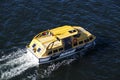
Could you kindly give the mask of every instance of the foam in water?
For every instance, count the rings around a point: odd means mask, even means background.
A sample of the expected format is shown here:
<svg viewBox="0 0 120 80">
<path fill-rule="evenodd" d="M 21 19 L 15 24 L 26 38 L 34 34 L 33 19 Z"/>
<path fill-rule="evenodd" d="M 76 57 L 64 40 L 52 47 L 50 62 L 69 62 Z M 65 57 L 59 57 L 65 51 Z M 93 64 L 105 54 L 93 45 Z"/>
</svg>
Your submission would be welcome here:
<svg viewBox="0 0 120 80">
<path fill-rule="evenodd" d="M 26 50 L 24 49 L 19 49 L 15 52 L 10 53 L 12 54 L 7 55 L 3 55 L 0 60 L 0 62 L 11 59 L 15 57 L 21 56 L 21 52 L 22 53 Z M 4 53 L 3 50 L 2 53 Z"/>
<path fill-rule="evenodd" d="M 23 74 L 21 73 L 28 69 L 35 66 L 39 65 L 38 61 L 37 57 L 36 59 L 33 55 L 30 54 L 32 53 L 27 53 L 27 54 L 25 53 L 26 49 L 19 49 L 18 51 L 11 53 L 7 56 L 2 57 L 0 60 L 0 62 L 3 61 L 5 61 L 5 63 L 0 65 L 0 71 L 1 69 L 0 74 L 1 74 L 0 79 L 9 79 L 18 75 Z M 76 59 L 67 59 L 69 60 L 64 60 L 61 62 L 55 63 L 57 64 L 53 63 L 46 67 L 45 69 L 41 68 L 41 72 L 39 76 L 42 78 L 49 77 L 52 72 L 57 69 L 62 65 L 66 65 L 71 63 L 71 62 L 75 60 Z M 33 73 L 32 75 L 26 77 L 28 78 L 32 78 L 33 77 Z M 35 74 L 34 76 L 34 80 L 36 78 Z"/>
<path fill-rule="evenodd" d="M 4 59 L 4 57 L 0 60 L 2 61 L 7 59 L 11 59 L 10 60 L 1 65 L 0 64 L 0 68 L 1 72 L 0 71 L 1 75 L 1 79 L 7 79 L 11 78 L 20 74 L 26 70 L 31 67 L 37 66 L 38 64 L 38 60 L 35 60 L 37 59 L 32 56 L 28 54 L 30 53 L 28 53 L 26 54 L 24 50 L 19 50 L 15 53 L 16 52 L 10 53 L 14 55 L 13 56 L 17 54 L 20 54 L 21 56 L 16 57 L 12 59 L 13 58 L 10 58 L 11 55 L 6 56 Z"/>
<path fill-rule="evenodd" d="M 44 78 L 49 77 L 52 72 L 56 70 L 61 66 L 64 65 L 68 65 L 76 59 L 67 59 L 69 60 L 64 60 L 61 62 L 55 63 L 57 64 L 53 63 L 50 65 L 45 69 L 41 70 L 43 72 L 40 74 L 41 78 Z"/>
</svg>

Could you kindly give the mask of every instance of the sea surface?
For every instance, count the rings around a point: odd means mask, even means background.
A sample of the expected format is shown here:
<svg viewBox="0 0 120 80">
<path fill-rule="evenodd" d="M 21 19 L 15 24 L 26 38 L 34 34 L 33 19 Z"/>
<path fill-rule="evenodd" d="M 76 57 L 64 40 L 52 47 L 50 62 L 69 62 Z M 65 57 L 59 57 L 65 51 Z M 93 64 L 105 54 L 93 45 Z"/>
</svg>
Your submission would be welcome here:
<svg viewBox="0 0 120 80">
<path fill-rule="evenodd" d="M 0 80 L 120 80 L 120 1 L 118 0 L 0 0 Z M 66 59 L 61 61 L 50 63 L 51 64 L 40 65 L 28 54 L 26 54 L 26 47 L 25 47 L 32 39 L 35 35 L 42 31 L 57 27 L 63 25 L 72 25 L 81 26 L 93 34 L 97 37 L 96 41 L 96 45 L 94 49 L 92 51 L 88 51 L 86 55 L 82 57 L 78 58 Z"/>
</svg>

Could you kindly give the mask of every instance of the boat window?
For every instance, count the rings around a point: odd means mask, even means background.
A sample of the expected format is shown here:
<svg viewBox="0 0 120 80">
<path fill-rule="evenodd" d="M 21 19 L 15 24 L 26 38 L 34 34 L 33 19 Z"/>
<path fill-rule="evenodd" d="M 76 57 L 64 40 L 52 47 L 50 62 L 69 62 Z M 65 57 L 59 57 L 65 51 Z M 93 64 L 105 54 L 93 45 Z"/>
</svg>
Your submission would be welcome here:
<svg viewBox="0 0 120 80">
<path fill-rule="evenodd" d="M 77 46 L 77 43 L 72 44 L 75 46 Z"/>
<path fill-rule="evenodd" d="M 76 38 L 80 37 L 80 33 L 77 34 L 72 37 Z"/>
<path fill-rule="evenodd" d="M 87 40 L 84 40 L 84 42 L 89 42 L 89 39 L 85 39 Z"/>
<path fill-rule="evenodd" d="M 41 52 L 39 51 L 42 49 L 38 48 L 37 52 Z"/>
<path fill-rule="evenodd" d="M 94 38 L 92 36 L 88 39 L 92 40 Z"/>
<path fill-rule="evenodd" d="M 83 41 L 79 41 L 79 44 L 83 44 Z"/>
<path fill-rule="evenodd" d="M 84 42 L 87 42 L 85 39 Z"/>
<path fill-rule="evenodd" d="M 57 48 L 56 50 L 53 50 L 53 54 L 54 53 L 58 52 Z"/>
<path fill-rule="evenodd" d="M 60 48 L 59 51 L 62 51 L 63 49 L 64 48 Z"/>
<path fill-rule="evenodd" d="M 70 30 L 69 33 L 73 33 L 77 31 L 75 30 Z"/>
<path fill-rule="evenodd" d="M 32 47 L 34 48 L 36 45 L 37 44 L 33 44 Z"/>
<path fill-rule="evenodd" d="M 89 39 L 86 39 L 87 42 L 89 42 Z"/>
<path fill-rule="evenodd" d="M 50 51 L 49 50 L 48 55 L 51 55 L 52 53 L 52 51 Z"/>
</svg>

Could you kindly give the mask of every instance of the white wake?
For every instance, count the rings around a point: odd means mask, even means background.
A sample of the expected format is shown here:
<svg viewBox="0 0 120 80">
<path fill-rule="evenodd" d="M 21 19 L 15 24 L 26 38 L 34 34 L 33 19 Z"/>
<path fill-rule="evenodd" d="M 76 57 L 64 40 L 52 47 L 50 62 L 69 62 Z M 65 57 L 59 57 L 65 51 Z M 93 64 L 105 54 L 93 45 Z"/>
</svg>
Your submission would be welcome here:
<svg viewBox="0 0 120 80">
<path fill-rule="evenodd" d="M 9 55 L 5 57 L 1 57 L 3 58 L 1 59 L 0 60 L 3 61 L 7 59 L 10 61 L 5 62 L 5 63 L 0 65 L 0 72 L 1 74 L 0 79 L 9 79 L 20 74 L 26 70 L 31 67 L 37 66 L 38 65 L 38 61 L 32 56 L 28 54 L 30 53 L 27 53 L 26 55 L 25 50 L 21 49 L 23 50 L 19 50 L 16 52 L 14 52 Z M 17 53 L 17 57 L 16 55 Z"/>
<path fill-rule="evenodd" d="M 50 65 L 46 67 L 48 68 L 41 70 L 41 73 L 38 73 L 41 75 L 38 75 L 42 77 L 40 78 L 45 78 L 50 76 L 53 71 L 57 70 L 60 66 L 64 65 L 68 65 L 76 59 L 68 59 L 66 60 L 61 61 L 63 62 L 59 62 L 55 63 L 57 64 L 53 63 Z"/>
<path fill-rule="evenodd" d="M 32 53 L 25 53 L 26 49 L 20 49 L 15 52 L 10 53 L 8 56 L 3 56 L 0 60 L 0 62 L 5 61 L 4 63 L 0 65 L 0 71 L 1 77 L 0 75 L 0 80 L 6 80 L 21 74 L 23 74 L 21 73 L 28 69 L 32 67 L 37 66 L 39 65 L 38 60 L 32 55 L 30 54 Z M 39 77 L 40 76 L 42 78 L 49 77 L 52 72 L 56 70 L 62 65 L 67 65 L 71 63 L 71 62 L 75 60 L 76 59 L 67 59 L 69 60 L 64 60 L 61 62 L 57 62 L 56 64 L 54 63 L 51 64 L 44 69 L 45 68 L 40 68 L 42 69 L 41 71 L 37 73 Z M 25 76 L 29 78 L 32 77 L 33 77 L 33 74 L 29 76 Z M 35 78 L 35 75 L 34 76 Z"/>
</svg>

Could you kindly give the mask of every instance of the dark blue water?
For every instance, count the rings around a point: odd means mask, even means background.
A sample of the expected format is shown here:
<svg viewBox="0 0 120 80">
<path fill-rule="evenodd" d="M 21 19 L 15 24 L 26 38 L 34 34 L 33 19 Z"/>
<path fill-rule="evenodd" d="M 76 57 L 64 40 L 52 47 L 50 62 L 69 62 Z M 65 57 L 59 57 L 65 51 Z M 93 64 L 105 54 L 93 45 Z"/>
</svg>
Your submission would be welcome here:
<svg viewBox="0 0 120 80">
<path fill-rule="evenodd" d="M 0 80 L 120 80 L 120 1 L 118 0 L 51 0 L 53 1 L 47 0 L 0 0 Z M 89 54 L 79 59 L 72 59 L 64 60 L 59 62 L 43 65 L 39 65 L 35 62 L 33 61 L 32 57 L 25 53 L 26 49 L 25 47 L 27 43 L 29 43 L 35 35 L 41 31 L 57 27 L 58 26 L 67 25 L 76 25 L 81 26 L 89 31 L 97 37 L 96 42 L 97 44 L 94 50 L 86 52 Z"/>
</svg>

